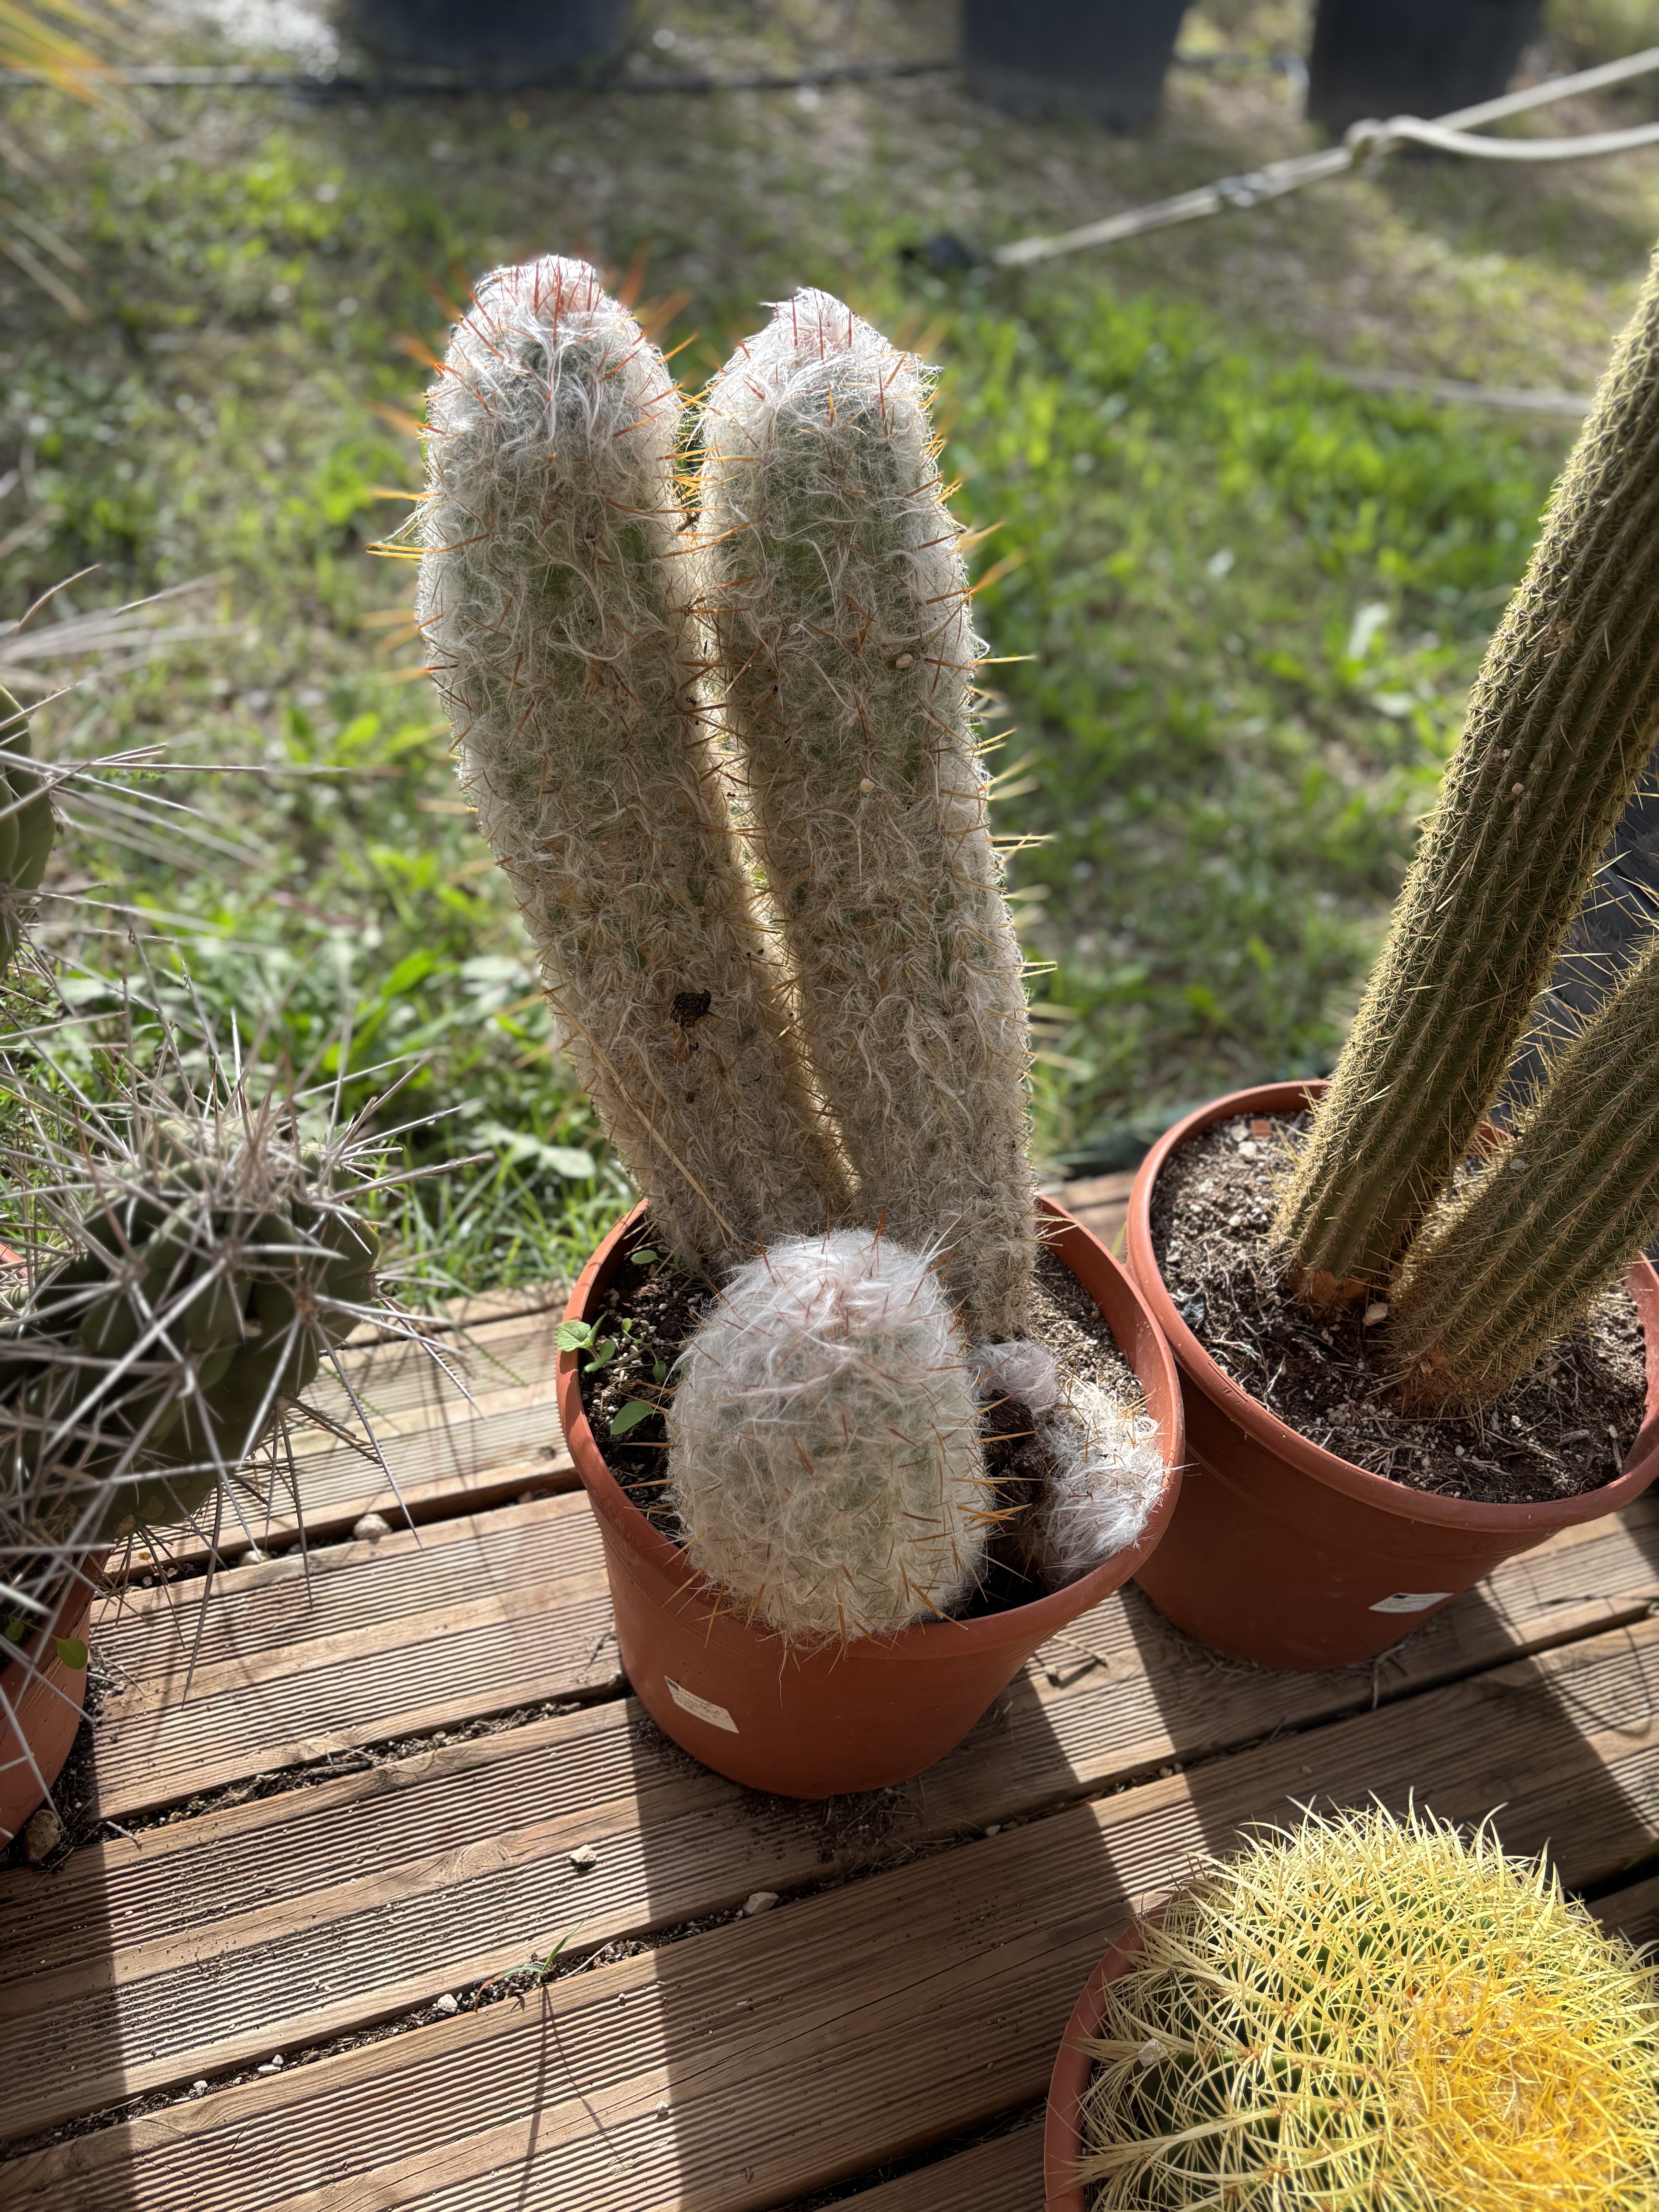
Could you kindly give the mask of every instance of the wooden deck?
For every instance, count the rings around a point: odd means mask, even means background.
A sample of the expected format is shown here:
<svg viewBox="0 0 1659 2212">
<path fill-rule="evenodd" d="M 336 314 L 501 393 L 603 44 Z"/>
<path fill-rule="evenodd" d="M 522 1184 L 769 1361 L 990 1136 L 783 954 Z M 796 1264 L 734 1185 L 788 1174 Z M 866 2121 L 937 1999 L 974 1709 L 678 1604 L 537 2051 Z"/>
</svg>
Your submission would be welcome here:
<svg viewBox="0 0 1659 2212">
<path fill-rule="evenodd" d="M 754 1796 L 700 1769 L 654 1732 L 618 1674 L 598 1542 L 550 1407 L 550 1314 L 480 1322 L 466 1355 L 476 1411 L 394 1345 L 352 1355 L 416 1528 L 354 1541 L 362 1513 L 392 1509 L 379 1470 L 319 1437 L 307 1462 L 313 1547 L 222 1571 L 201 1625 L 177 1588 L 133 1589 L 102 1624 L 97 1650 L 118 1680 L 95 1741 L 95 1809 L 114 1826 L 52 1869 L 0 1875 L 0 2076 L 6 2212 L 357 2212 L 415 2204 L 442 2212 L 767 2212 L 845 2202 L 855 2212 L 1040 2212 L 1040 2100 L 1070 2003 L 1127 1906 L 1165 1893 L 1197 1854 L 1304 1802 L 1416 1801 L 1462 1820 L 1492 1812 L 1511 1848 L 1552 1847 L 1565 1879 L 1632 1932 L 1658 1934 L 1659 1735 L 1659 1500 L 1517 1560 L 1374 1668 L 1308 1677 L 1224 1663 L 1169 1630 L 1131 1589 L 1048 1645 L 962 1748 L 909 1788 L 821 1808 Z M 295 1542 L 278 1515 L 253 1528 L 266 1551 Z M 1121 1193 L 1086 1199 L 1109 1233 Z M 520 1972 L 559 1951 L 550 1978 Z"/>
</svg>

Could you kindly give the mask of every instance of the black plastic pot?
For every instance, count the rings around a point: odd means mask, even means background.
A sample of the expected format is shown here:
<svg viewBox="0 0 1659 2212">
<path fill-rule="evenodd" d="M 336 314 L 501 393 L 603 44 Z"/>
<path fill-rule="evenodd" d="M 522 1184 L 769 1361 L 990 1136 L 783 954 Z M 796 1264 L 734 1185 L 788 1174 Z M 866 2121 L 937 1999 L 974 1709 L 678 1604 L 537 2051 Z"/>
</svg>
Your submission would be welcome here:
<svg viewBox="0 0 1659 2212">
<path fill-rule="evenodd" d="M 620 52 L 627 33 L 630 0 L 343 0 L 342 25 L 350 37 L 382 63 L 405 66 L 551 79 L 579 79 L 593 75 Z"/>
<path fill-rule="evenodd" d="M 1156 113 L 1187 0 L 962 0 L 961 57 L 970 88 L 976 96 L 1006 112 L 1024 116 L 1078 112 L 1111 129 L 1128 131 L 1145 125 Z"/>
<path fill-rule="evenodd" d="M 1496 97 L 1504 91 L 1526 46 L 1537 33 L 1543 0 L 1319 0 L 1309 66 L 1308 115 L 1339 139 L 1355 121 L 1408 114 L 1431 118 Z"/>
</svg>

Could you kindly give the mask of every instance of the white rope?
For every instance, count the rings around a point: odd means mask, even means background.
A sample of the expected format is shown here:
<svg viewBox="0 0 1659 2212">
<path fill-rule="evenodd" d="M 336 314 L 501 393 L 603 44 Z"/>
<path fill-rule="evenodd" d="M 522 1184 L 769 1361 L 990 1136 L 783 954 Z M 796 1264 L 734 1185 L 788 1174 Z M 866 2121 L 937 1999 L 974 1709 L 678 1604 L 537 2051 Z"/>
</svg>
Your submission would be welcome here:
<svg viewBox="0 0 1659 2212">
<path fill-rule="evenodd" d="M 1408 117 L 1358 122 L 1340 146 L 1267 164 L 1242 176 L 1230 177 L 1165 200 L 1055 234 L 1031 236 L 996 249 L 992 258 L 1000 266 L 1023 265 L 1089 246 L 1107 244 L 1231 208 L 1248 208 L 1348 170 L 1397 143 L 1420 143 L 1481 158 L 1518 161 L 1587 158 L 1659 143 L 1659 125 L 1573 139 L 1494 140 L 1468 135 L 1479 125 L 1659 70 L 1659 46 L 1610 63 L 1553 80 L 1427 121 Z"/>
</svg>

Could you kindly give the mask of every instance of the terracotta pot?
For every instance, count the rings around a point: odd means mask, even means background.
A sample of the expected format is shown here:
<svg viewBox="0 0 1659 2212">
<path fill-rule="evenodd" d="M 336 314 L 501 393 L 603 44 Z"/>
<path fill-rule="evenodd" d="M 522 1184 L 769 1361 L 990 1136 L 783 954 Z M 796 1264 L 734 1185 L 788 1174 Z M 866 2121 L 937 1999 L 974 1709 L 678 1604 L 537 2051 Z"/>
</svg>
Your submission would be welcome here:
<svg viewBox="0 0 1659 2212">
<path fill-rule="evenodd" d="M 86 1692 L 86 1668 L 69 1668 L 52 1648 L 53 1638 L 85 1639 L 94 1590 L 83 1573 L 71 1577 L 53 1619 L 24 1645 L 37 1671 L 27 1675 L 14 1664 L 0 1674 L 0 1687 L 11 1711 L 0 1705 L 0 1847 L 9 1842 L 43 1802 L 65 1764 L 80 1724 Z"/>
<path fill-rule="evenodd" d="M 1075 2178 L 1084 2149 L 1080 2123 L 1080 2104 L 1091 2081 L 1095 2062 L 1081 2045 L 1098 2034 L 1105 2009 L 1107 1989 L 1128 1968 L 1143 1945 L 1142 1924 L 1135 1920 L 1115 1941 L 1082 1990 L 1070 2018 L 1051 2075 L 1043 2136 L 1045 2212 L 1089 2212 L 1083 2189 Z"/>
<path fill-rule="evenodd" d="M 1530 1504 L 1486 1504 L 1427 1494 L 1358 1468 L 1290 1429 L 1223 1373 L 1188 1326 L 1163 1284 L 1149 1224 L 1152 1193 L 1165 1162 L 1182 1144 L 1215 1123 L 1242 1115 L 1293 1114 L 1322 1093 L 1322 1084 L 1278 1084 L 1242 1091 L 1208 1105 L 1171 1128 L 1143 1162 L 1131 1196 L 1127 1225 L 1128 1262 L 1182 1370 L 1189 1450 L 1188 1478 L 1158 1556 L 1136 1571 L 1140 1586 L 1174 1625 L 1220 1650 L 1270 1667 L 1314 1669 L 1367 1662 L 1510 1557 L 1540 1543 L 1559 1529 L 1621 1510 L 1659 1475 L 1659 1277 L 1644 1259 L 1626 1279 L 1646 1335 L 1647 1416 L 1617 1480 L 1571 1498 Z"/>
<path fill-rule="evenodd" d="M 1038 1201 L 1049 1222 L 1063 1224 L 1053 1247 L 1098 1304 L 1161 1426 L 1166 1481 L 1140 1540 L 1065 1589 L 986 1619 L 934 1621 L 843 1648 L 791 1656 L 776 1634 L 715 1607 L 681 1551 L 637 1510 L 607 1469 L 580 1408 L 576 1353 L 561 1355 L 556 1388 L 564 1434 L 601 1529 L 622 1662 L 633 1691 L 664 1731 L 704 1764 L 744 1785 L 808 1799 L 880 1788 L 913 1777 L 955 1746 L 1046 1639 L 1128 1579 L 1158 1542 L 1174 1510 L 1183 1449 L 1179 1387 L 1173 1363 L 1134 1285 L 1102 1246 L 1056 1205 Z M 616 1227 L 594 1254 L 572 1294 L 565 1318 L 590 1319 L 641 1227 L 642 1206 Z"/>
</svg>

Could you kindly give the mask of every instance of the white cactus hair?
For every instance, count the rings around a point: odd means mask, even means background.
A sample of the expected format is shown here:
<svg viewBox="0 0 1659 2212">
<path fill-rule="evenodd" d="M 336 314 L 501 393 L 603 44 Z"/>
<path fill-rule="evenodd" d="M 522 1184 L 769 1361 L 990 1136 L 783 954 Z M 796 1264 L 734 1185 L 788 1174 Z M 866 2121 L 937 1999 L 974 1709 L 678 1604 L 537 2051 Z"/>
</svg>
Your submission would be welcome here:
<svg viewBox="0 0 1659 2212">
<path fill-rule="evenodd" d="M 957 1608 L 976 1587 L 992 1507 L 972 1370 L 959 1324 L 937 1275 L 936 1256 L 865 1230 L 781 1242 L 735 1274 L 693 1338 L 668 1415 L 667 1493 L 690 1559 L 734 1607 L 802 1647 L 886 1635 Z"/>
<path fill-rule="evenodd" d="M 1030 1339 L 977 1346 L 974 1354 L 981 1397 L 1017 1397 L 1035 1417 L 1035 1437 L 1052 1461 L 1042 1495 L 1029 1509 L 1032 1525 L 1020 1534 L 1019 1549 L 1045 1589 L 1058 1590 L 1137 1541 L 1161 1492 L 1165 1474 L 1158 1424 L 1139 1400 L 1127 1403 L 1085 1376 L 1060 1376 L 1053 1352 Z"/>
<path fill-rule="evenodd" d="M 914 1245 L 944 1240 L 946 1277 L 976 1336 L 1009 1339 L 1026 1327 L 1035 1253 L 1035 1201 L 1026 1150 L 1027 1018 L 1020 954 L 1001 888 L 1000 860 L 986 826 L 987 785 L 976 746 L 974 683 L 983 648 L 973 632 L 958 534 L 944 501 L 928 410 L 932 375 L 828 294 L 806 290 L 779 306 L 769 327 L 741 347 L 710 388 L 702 425 L 702 516 L 727 726 L 744 782 L 746 829 L 761 859 L 795 973 L 802 1037 L 857 1179 L 861 1216 Z"/>
<path fill-rule="evenodd" d="M 456 731 L 463 783 L 518 896 L 570 1059 L 664 1234 L 682 1256 L 702 1267 L 739 1260 L 775 1235 L 804 1232 L 846 1214 L 846 1184 L 791 1033 L 787 986 L 759 919 L 726 806 L 703 692 L 708 647 L 698 610 L 701 556 L 679 501 L 675 477 L 684 402 L 660 354 L 585 263 L 550 258 L 493 272 L 456 330 L 428 404 L 428 494 L 415 526 L 423 551 L 417 604 L 437 684 Z"/>
</svg>

